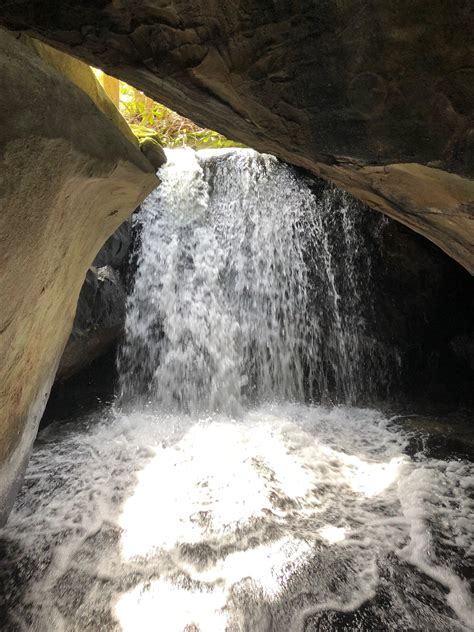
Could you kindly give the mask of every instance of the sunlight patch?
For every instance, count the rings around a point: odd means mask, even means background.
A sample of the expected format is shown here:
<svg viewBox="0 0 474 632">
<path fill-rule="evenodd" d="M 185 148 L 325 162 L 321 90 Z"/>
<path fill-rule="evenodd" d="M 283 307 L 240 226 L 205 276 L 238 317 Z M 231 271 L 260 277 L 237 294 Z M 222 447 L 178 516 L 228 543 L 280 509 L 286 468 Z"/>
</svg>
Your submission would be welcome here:
<svg viewBox="0 0 474 632">
<path fill-rule="evenodd" d="M 332 544 L 343 541 L 345 539 L 347 530 L 343 527 L 327 526 L 319 530 L 320 535 L 330 544 Z"/>
<path fill-rule="evenodd" d="M 123 632 L 156 632 L 160 630 L 168 632 L 182 632 L 188 626 L 194 625 L 200 630 L 208 632 L 225 632 L 226 628 L 227 617 L 223 609 L 226 602 L 224 591 L 203 592 L 191 591 L 177 586 L 166 580 L 156 580 L 146 584 L 142 583 L 128 593 L 120 597 L 115 607 L 115 614 L 121 626 Z"/>
</svg>

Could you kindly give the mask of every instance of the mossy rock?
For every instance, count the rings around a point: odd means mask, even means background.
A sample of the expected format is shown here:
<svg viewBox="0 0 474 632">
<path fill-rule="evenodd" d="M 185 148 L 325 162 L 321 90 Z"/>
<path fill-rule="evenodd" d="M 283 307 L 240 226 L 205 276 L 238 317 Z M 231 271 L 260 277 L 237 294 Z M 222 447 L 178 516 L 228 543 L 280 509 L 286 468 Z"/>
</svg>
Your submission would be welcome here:
<svg viewBox="0 0 474 632">
<path fill-rule="evenodd" d="M 167 160 L 165 152 L 163 148 L 160 144 L 155 138 L 150 136 L 142 138 L 139 142 L 140 149 L 155 169 L 159 169 Z"/>
</svg>

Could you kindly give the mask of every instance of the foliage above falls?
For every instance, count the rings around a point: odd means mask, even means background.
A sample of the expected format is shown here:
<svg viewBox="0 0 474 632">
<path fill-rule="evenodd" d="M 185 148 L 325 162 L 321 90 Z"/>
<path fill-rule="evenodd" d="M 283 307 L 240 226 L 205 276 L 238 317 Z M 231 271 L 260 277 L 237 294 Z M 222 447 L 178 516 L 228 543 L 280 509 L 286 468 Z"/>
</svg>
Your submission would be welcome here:
<svg viewBox="0 0 474 632">
<path fill-rule="evenodd" d="M 109 76 L 99 70 L 93 69 L 109 96 L 131 127 L 138 138 L 151 137 L 159 141 L 161 145 L 170 148 L 176 148 L 186 146 L 196 149 L 211 148 L 244 147 L 241 143 L 233 141 L 215 131 L 200 127 L 189 119 L 182 116 L 163 105 L 154 101 L 138 90 L 124 82 Z"/>
</svg>

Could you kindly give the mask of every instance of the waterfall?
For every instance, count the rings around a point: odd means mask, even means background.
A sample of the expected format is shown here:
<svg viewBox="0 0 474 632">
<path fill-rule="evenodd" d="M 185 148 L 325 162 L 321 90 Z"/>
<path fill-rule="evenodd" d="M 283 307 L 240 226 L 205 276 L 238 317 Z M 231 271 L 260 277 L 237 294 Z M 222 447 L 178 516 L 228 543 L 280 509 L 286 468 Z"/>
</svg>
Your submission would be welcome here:
<svg viewBox="0 0 474 632">
<path fill-rule="evenodd" d="M 273 157 L 250 150 L 198 151 L 183 149 L 168 152 L 168 163 L 160 170 L 161 186 L 146 200 L 136 219 L 141 227 L 141 244 L 134 287 L 128 300 L 125 341 L 120 356 L 121 389 L 123 401 L 139 396 L 163 408 L 193 411 L 201 409 L 236 412 L 244 402 L 315 400 L 326 397 L 351 403 L 373 391 L 375 370 L 366 334 L 370 304 L 370 259 L 366 232 L 360 230 L 360 208 L 344 194 L 328 184 L 314 192 L 309 181 Z"/>
<path fill-rule="evenodd" d="M 0 538 L 0 629 L 4 632 L 23 630 L 113 632 L 294 632 L 322 630 L 397 630 L 464 632 L 472 629 L 474 607 L 469 582 L 472 572 L 474 464 L 452 448 L 454 434 L 468 437 L 460 419 L 452 433 L 451 421 L 414 415 L 390 417 L 375 409 L 333 404 L 358 402 L 371 397 L 386 382 L 383 352 L 373 340 L 377 330 L 371 295 L 371 267 L 377 265 L 378 232 L 384 220 L 369 213 L 331 186 L 309 178 L 271 157 L 244 150 L 194 152 L 174 149 L 159 174 L 162 182 L 135 217 L 140 236 L 134 282 L 128 299 L 125 341 L 119 357 L 121 401 L 66 422 L 52 423 L 40 433 L 16 505 Z"/>
</svg>

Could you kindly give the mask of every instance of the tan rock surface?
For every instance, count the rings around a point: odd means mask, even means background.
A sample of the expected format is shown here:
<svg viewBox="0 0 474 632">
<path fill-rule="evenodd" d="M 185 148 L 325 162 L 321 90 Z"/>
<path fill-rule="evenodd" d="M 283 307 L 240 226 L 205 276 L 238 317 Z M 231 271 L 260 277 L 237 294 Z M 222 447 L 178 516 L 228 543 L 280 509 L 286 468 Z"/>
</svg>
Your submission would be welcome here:
<svg viewBox="0 0 474 632">
<path fill-rule="evenodd" d="M 2 360 L 0 371 L 0 518 L 5 517 L 21 480 L 22 473 L 64 347 L 70 333 L 78 297 L 86 272 L 103 243 L 158 182 L 151 165 L 137 147 L 96 106 L 93 101 L 72 82 L 11 36 L 0 30 L 0 196 L 1 202 L 0 225 L 0 356 Z"/>
</svg>

